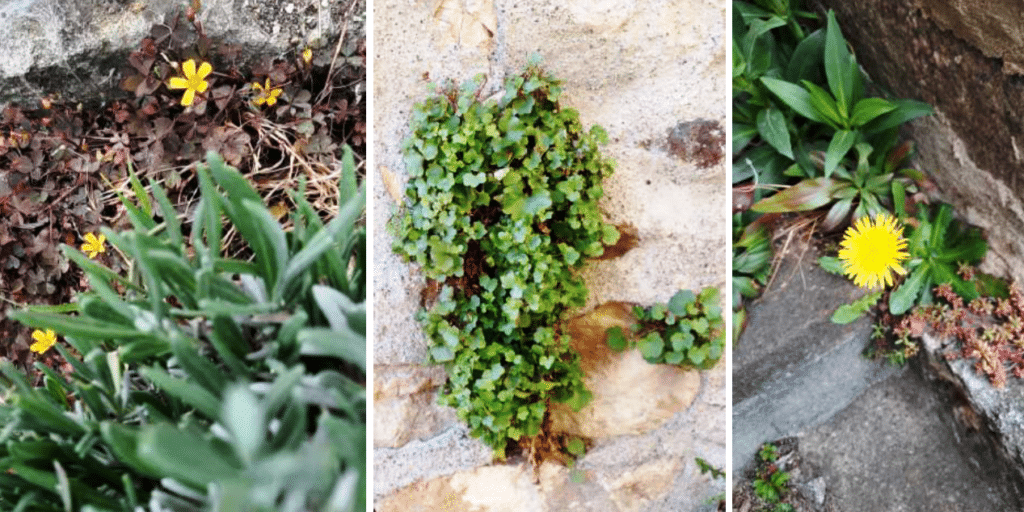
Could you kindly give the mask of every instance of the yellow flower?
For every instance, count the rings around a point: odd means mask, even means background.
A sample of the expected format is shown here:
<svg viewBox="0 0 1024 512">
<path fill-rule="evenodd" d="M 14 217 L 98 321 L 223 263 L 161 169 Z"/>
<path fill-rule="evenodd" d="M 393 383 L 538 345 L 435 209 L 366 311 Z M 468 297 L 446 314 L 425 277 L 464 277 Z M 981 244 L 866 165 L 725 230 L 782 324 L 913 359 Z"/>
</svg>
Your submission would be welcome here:
<svg viewBox="0 0 1024 512">
<path fill-rule="evenodd" d="M 44 332 L 36 329 L 32 334 L 32 338 L 37 341 L 30 346 L 30 350 L 41 354 L 43 353 L 53 346 L 57 342 L 55 331 L 48 329 Z"/>
<path fill-rule="evenodd" d="M 313 54 L 312 53 L 312 49 L 307 47 L 303 50 L 302 54 L 302 58 L 303 60 L 306 64 L 307 65 L 311 64 Z"/>
<path fill-rule="evenodd" d="M 852 278 L 856 285 L 871 289 L 877 287 L 884 288 L 893 284 L 892 270 L 901 275 L 905 275 L 906 271 L 901 265 L 909 256 L 906 250 L 907 242 L 902 237 L 903 227 L 898 225 L 897 220 L 892 216 L 882 213 L 873 222 L 868 216 L 863 217 L 846 231 L 838 256 L 843 262 L 845 273 Z"/>
<path fill-rule="evenodd" d="M 196 93 L 202 93 L 206 91 L 209 84 L 205 79 L 212 71 L 212 66 L 206 62 L 202 62 L 197 72 L 196 63 L 193 59 L 190 59 L 183 63 L 181 67 L 185 78 L 177 77 L 171 77 L 168 81 L 167 88 L 174 89 L 186 89 L 181 101 L 181 105 L 188 106 L 192 104 Z"/>
<path fill-rule="evenodd" d="M 274 88 L 271 86 L 269 76 L 266 80 L 266 85 L 264 86 L 257 83 L 252 84 L 254 90 L 259 91 L 259 95 L 254 101 L 257 106 L 265 104 L 268 106 L 273 106 L 276 102 L 278 96 L 282 93 L 282 89 L 278 88 Z"/>
<path fill-rule="evenodd" d="M 98 253 L 105 252 L 104 241 L 105 243 L 105 236 L 101 234 L 98 237 L 92 233 L 87 233 L 84 237 L 86 241 L 82 246 L 82 251 L 88 253 L 89 258 L 95 258 Z"/>
</svg>

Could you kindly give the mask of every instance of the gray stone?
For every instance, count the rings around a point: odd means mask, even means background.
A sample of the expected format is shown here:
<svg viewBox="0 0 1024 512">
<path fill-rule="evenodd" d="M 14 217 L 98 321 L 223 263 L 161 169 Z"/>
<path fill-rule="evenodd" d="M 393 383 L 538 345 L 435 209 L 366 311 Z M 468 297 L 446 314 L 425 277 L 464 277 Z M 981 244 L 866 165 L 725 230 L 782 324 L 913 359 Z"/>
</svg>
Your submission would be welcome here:
<svg viewBox="0 0 1024 512">
<path fill-rule="evenodd" d="M 152 26 L 163 22 L 167 14 L 178 12 L 186 3 L 176 0 L 0 0 L 0 40 L 5 41 L 5 53 L 0 59 L 0 105 L 12 101 L 32 105 L 42 95 L 57 94 L 68 100 L 91 100 L 126 94 L 118 88 L 122 70 L 127 67 L 126 57 L 149 33 Z M 241 60 L 248 62 L 264 55 L 282 56 L 307 44 L 319 46 L 335 41 L 345 26 L 345 13 L 351 2 L 311 0 L 266 0 L 204 0 L 198 16 L 209 36 L 217 42 L 244 46 Z M 353 8 L 346 34 L 365 38 L 365 7 L 360 3 Z M 285 4 L 294 6 L 292 14 L 285 11 Z"/>
<path fill-rule="evenodd" d="M 947 360 L 943 354 L 959 349 L 959 343 L 949 339 L 939 339 L 926 332 L 923 343 L 924 351 L 930 375 L 948 384 L 955 390 L 952 394 L 957 400 L 955 405 L 958 418 L 965 428 L 984 431 L 992 436 L 992 443 L 1002 458 L 1011 462 L 1012 469 L 1024 480 L 1024 409 L 1024 381 L 1011 376 L 1003 389 L 993 387 L 988 378 L 975 370 L 973 361 L 961 359 Z"/>
<path fill-rule="evenodd" d="M 478 440 L 470 438 L 468 428 L 460 423 L 441 434 L 424 441 L 414 440 L 398 448 L 374 447 L 373 491 L 375 500 L 379 500 L 395 490 L 414 482 L 452 474 L 464 470 L 469 470 L 489 463 L 492 458 L 492 451 Z"/>
<path fill-rule="evenodd" d="M 827 484 L 824 477 L 818 477 L 808 482 L 806 486 L 810 492 L 815 504 L 820 506 L 824 504 L 826 496 Z"/>
</svg>

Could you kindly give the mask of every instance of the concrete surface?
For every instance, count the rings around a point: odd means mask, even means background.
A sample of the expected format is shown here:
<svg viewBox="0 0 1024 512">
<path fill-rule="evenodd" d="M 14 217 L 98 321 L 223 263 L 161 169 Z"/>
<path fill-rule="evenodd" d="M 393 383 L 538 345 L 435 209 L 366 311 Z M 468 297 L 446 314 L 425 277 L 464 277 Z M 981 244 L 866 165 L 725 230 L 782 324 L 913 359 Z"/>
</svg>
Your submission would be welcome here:
<svg viewBox="0 0 1024 512">
<path fill-rule="evenodd" d="M 976 432 L 968 432 L 955 421 L 951 405 L 935 386 L 923 378 L 918 368 L 909 368 L 904 372 L 872 386 L 848 407 L 828 421 L 806 431 L 801 437 L 801 447 L 805 460 L 817 467 L 827 483 L 828 494 L 838 510 L 901 512 L 925 511 L 954 512 L 1014 511 L 1022 509 L 1020 486 L 1016 477 L 993 453 L 985 436 Z"/>
<path fill-rule="evenodd" d="M 617 161 L 616 173 L 606 182 L 602 206 L 609 222 L 635 225 L 641 242 L 620 258 L 596 262 L 584 273 L 592 294 L 581 314 L 612 300 L 648 304 L 669 299 L 678 289 L 725 285 L 728 232 L 724 132 L 729 84 L 725 79 L 726 4 L 714 0 L 656 1 L 641 4 L 629 1 L 565 2 L 470 0 L 425 2 L 374 1 L 374 151 L 378 168 L 373 171 L 376 323 L 374 327 L 375 385 L 387 382 L 393 372 L 408 372 L 426 359 L 426 343 L 413 317 L 418 308 L 423 276 L 390 252 L 391 238 L 384 226 L 396 210 L 406 176 L 398 146 L 406 135 L 412 106 L 426 96 L 426 81 L 451 79 L 461 83 L 481 72 L 486 75 L 485 95 L 498 89 L 505 76 L 519 72 L 531 53 L 540 52 L 545 68 L 564 81 L 563 104 L 578 110 L 584 125 L 600 124 L 609 132 L 610 142 L 601 152 Z M 515 510 L 701 510 L 715 507 L 706 501 L 724 489 L 724 482 L 699 474 L 693 458 L 700 457 L 719 467 L 725 466 L 725 372 L 722 364 L 695 379 L 694 392 L 670 401 L 675 410 L 631 432 L 598 437 L 578 466 L 586 475 L 583 483 L 573 483 L 566 468 L 543 465 L 524 487 L 522 462 L 490 466 L 481 443 L 452 433 L 465 431 L 456 420 L 434 422 L 418 431 L 377 424 L 373 430 L 394 434 L 375 439 L 374 494 L 378 510 L 401 510 L 401 503 L 444 495 L 448 503 L 468 503 L 476 510 L 503 510 L 507 506 L 524 506 Z M 377 394 L 374 402 L 393 412 L 374 418 L 439 418 L 434 401 L 422 397 L 437 393 L 436 383 L 416 391 Z M 506 489 L 509 501 L 500 504 L 473 500 L 477 475 L 503 475 L 496 488 Z M 439 451 L 421 449 L 443 439 L 452 441 Z"/>
<path fill-rule="evenodd" d="M 771 288 L 750 306 L 750 322 L 734 350 L 733 442 L 734 486 L 740 483 L 761 443 L 792 436 L 799 447 L 802 469 L 792 483 L 822 496 L 823 510 L 875 512 L 906 511 L 964 511 L 1021 510 L 1024 482 L 997 447 L 999 442 L 985 431 L 963 423 L 962 400 L 950 385 L 935 377 L 935 372 L 917 362 L 899 370 L 859 355 L 869 342 L 871 323 L 864 318 L 846 327 L 831 325 L 828 319 L 835 307 L 863 293 L 841 278 L 826 273 L 815 266 L 818 253 L 798 247 L 788 253 Z M 995 414 L 999 417 L 1019 417 L 1019 401 Z"/>
<path fill-rule="evenodd" d="M 77 100 L 93 100 L 124 92 L 117 89 L 128 52 L 135 49 L 154 24 L 162 23 L 166 14 L 177 12 L 189 3 L 175 0 L 0 0 L 0 40 L 5 41 L 5 51 L 0 60 L 0 104 L 12 101 L 33 105 L 42 95 L 59 93 L 62 97 Z M 246 49 L 241 58 L 247 60 L 264 55 L 281 55 L 308 44 L 318 47 L 335 39 L 343 28 L 345 11 L 352 2 L 346 0 L 203 0 L 199 16 L 210 38 L 227 43 L 244 45 Z M 349 33 L 365 33 L 365 7 L 361 4 L 353 10 L 357 15 L 350 20 Z"/>
</svg>

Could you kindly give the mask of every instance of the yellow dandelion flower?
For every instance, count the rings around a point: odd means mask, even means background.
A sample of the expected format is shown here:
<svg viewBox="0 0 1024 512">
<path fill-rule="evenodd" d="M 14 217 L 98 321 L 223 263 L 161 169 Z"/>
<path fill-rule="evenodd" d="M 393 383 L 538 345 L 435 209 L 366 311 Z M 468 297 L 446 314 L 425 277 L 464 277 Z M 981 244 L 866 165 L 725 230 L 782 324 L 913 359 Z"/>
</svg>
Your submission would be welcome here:
<svg viewBox="0 0 1024 512">
<path fill-rule="evenodd" d="M 312 49 L 307 47 L 303 50 L 302 54 L 302 58 L 306 65 L 310 65 L 312 61 L 313 54 Z"/>
<path fill-rule="evenodd" d="M 282 88 L 273 88 L 270 83 L 270 79 L 267 77 L 265 86 L 258 83 L 253 83 L 252 85 L 254 90 L 258 91 L 258 97 L 253 101 L 257 106 L 265 104 L 268 106 L 272 106 L 277 103 L 277 98 L 282 92 Z"/>
<path fill-rule="evenodd" d="M 104 241 L 105 243 L 105 236 L 101 234 L 97 237 L 94 233 L 87 233 L 84 237 L 86 242 L 82 246 L 82 251 L 88 253 L 89 258 L 91 259 L 96 257 L 98 253 L 105 252 Z"/>
<path fill-rule="evenodd" d="M 30 350 L 41 354 L 45 352 L 55 344 L 57 340 L 55 332 L 48 328 L 46 331 L 36 330 L 32 333 L 32 338 L 37 341 L 30 346 Z"/>
<path fill-rule="evenodd" d="M 171 77 L 168 81 L 167 86 L 171 89 L 186 89 L 181 101 L 181 105 L 188 106 L 194 102 L 195 94 L 205 92 L 209 85 L 205 79 L 212 71 L 212 66 L 207 62 L 203 62 L 196 70 L 196 63 L 192 58 L 182 64 L 181 68 L 185 77 Z"/>
<path fill-rule="evenodd" d="M 892 270 L 903 276 L 907 272 L 901 265 L 909 256 L 906 251 L 907 241 L 902 238 L 903 227 L 892 216 L 882 213 L 873 221 L 867 216 L 863 217 L 846 231 L 838 256 L 843 263 L 844 271 L 858 286 L 871 289 L 877 287 L 885 288 L 893 284 Z"/>
</svg>

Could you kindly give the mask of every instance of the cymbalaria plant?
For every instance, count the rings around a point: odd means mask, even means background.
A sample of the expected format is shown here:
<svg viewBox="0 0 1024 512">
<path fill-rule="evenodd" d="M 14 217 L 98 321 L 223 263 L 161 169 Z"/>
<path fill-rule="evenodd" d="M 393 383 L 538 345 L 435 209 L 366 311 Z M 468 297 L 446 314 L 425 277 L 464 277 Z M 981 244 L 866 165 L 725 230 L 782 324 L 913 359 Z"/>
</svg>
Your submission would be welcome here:
<svg viewBox="0 0 1024 512">
<path fill-rule="evenodd" d="M 707 369 L 715 365 L 723 355 L 725 346 L 725 327 L 720 304 L 720 294 L 717 288 L 709 287 L 696 294 L 689 290 L 680 290 L 666 303 L 659 303 L 647 308 L 636 306 L 633 311 L 638 321 L 631 328 L 631 335 L 627 337 L 626 333 L 619 327 L 608 329 L 607 342 L 612 349 L 619 351 L 636 346 L 646 361 L 653 363 L 661 363 Z M 634 343 L 631 339 L 639 339 Z"/>
<path fill-rule="evenodd" d="M 584 305 L 588 292 L 577 272 L 587 258 L 601 256 L 605 247 L 618 241 L 619 231 L 604 222 L 597 202 L 603 195 L 602 180 L 613 172 L 613 163 L 599 154 L 598 146 L 606 142 L 606 133 L 598 125 L 584 131 L 577 112 L 558 103 L 563 87 L 533 60 L 522 73 L 506 79 L 501 97 L 484 101 L 482 77 L 458 87 L 448 84 L 414 108 L 410 135 L 402 146 L 409 178 L 404 211 L 393 220 L 394 251 L 419 266 L 428 280 L 424 308 L 417 316 L 430 343 L 429 361 L 444 365 L 449 377 L 440 401 L 455 408 L 474 434 L 494 449 L 495 457 L 503 458 L 511 442 L 524 442 L 541 432 L 549 402 L 567 402 L 578 410 L 589 400 L 578 359 L 558 321 L 567 309 Z"/>
</svg>

